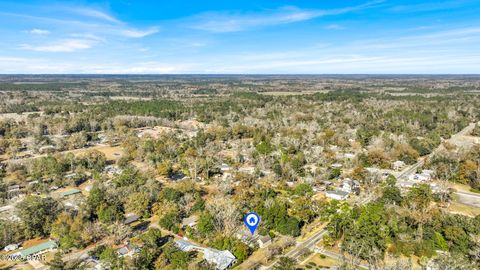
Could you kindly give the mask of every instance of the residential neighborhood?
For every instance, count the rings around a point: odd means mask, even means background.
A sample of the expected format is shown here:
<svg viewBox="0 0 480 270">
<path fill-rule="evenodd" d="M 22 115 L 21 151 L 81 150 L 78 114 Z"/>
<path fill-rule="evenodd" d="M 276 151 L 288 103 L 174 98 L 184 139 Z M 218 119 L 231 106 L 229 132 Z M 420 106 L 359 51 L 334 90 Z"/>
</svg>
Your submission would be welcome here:
<svg viewBox="0 0 480 270">
<path fill-rule="evenodd" d="M 295 79 L 249 78 L 153 78 L 149 81 L 133 77 L 128 79 L 131 90 L 124 90 L 121 78 L 101 79 L 86 77 L 78 88 L 66 88 L 70 78 L 60 87 L 72 96 L 65 101 L 47 102 L 56 95 L 48 91 L 25 90 L 26 96 L 0 85 L 0 95 L 11 95 L 20 100 L 25 112 L 11 112 L 13 107 L 0 114 L 0 198 L 1 259 L 0 266 L 6 269 L 347 269 L 443 269 L 443 265 L 462 264 L 474 269 L 478 263 L 480 216 L 479 174 L 480 162 L 480 131 L 478 98 L 463 90 L 454 97 L 424 95 L 422 99 L 412 99 L 419 87 L 439 85 L 449 89 L 462 86 L 467 89 L 480 87 L 480 81 L 446 80 L 369 79 L 300 77 Z M 92 96 L 84 91 L 111 91 L 124 97 L 147 88 L 151 96 L 148 100 L 118 100 L 109 96 Z M 253 228 L 243 220 L 248 213 L 258 214 L 258 222 Z M 196 94 L 207 89 L 216 89 L 216 95 Z M 356 84 L 364 90 L 358 93 L 348 89 Z M 312 94 L 292 94 L 304 87 Z M 386 83 L 396 86 L 395 92 L 387 92 Z M 35 104 L 35 113 L 28 112 L 29 104 Z"/>
</svg>

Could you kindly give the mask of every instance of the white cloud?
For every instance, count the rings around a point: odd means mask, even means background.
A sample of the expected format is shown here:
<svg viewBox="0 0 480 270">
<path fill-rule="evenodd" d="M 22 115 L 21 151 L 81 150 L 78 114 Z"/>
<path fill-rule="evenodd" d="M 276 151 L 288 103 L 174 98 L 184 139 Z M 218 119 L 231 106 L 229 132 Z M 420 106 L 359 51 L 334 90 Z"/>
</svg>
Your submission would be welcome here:
<svg viewBox="0 0 480 270">
<path fill-rule="evenodd" d="M 69 8 L 72 12 L 85 16 L 99 19 L 115 23 L 122 23 L 122 22 L 113 16 L 106 13 L 102 11 L 95 9 L 84 7 L 77 7 L 75 8 Z"/>
<path fill-rule="evenodd" d="M 51 6 L 41 10 L 49 10 L 49 12 L 34 12 L 34 15 L 23 13 L 13 13 L 0 11 L 0 16 L 3 15 L 10 17 L 15 17 L 33 24 L 51 25 L 56 28 L 56 32 L 66 35 L 71 35 L 71 33 L 87 33 L 96 36 L 94 39 L 100 39 L 104 41 L 109 37 L 113 37 L 142 38 L 159 32 L 160 28 L 156 26 L 149 27 L 147 26 L 142 29 L 126 23 L 103 11 L 87 7 L 77 6 Z M 47 29 L 34 28 L 24 32 L 37 35 L 46 35 L 50 33 Z M 51 10 L 58 11 L 54 13 Z"/>
<path fill-rule="evenodd" d="M 90 33 L 73 33 L 68 35 L 71 37 L 73 37 L 76 39 L 87 39 L 102 42 L 106 42 L 106 39 L 98 36 L 94 34 Z"/>
<path fill-rule="evenodd" d="M 243 31 L 253 27 L 275 25 L 303 21 L 311 19 L 317 16 L 313 12 L 297 10 L 290 10 L 292 11 L 280 12 L 269 15 L 256 15 L 250 16 L 234 15 L 230 14 L 224 15 L 213 14 L 209 15 L 202 15 L 204 21 L 191 27 L 195 29 L 218 33 Z M 217 17 L 213 19 L 206 19 L 209 17 Z"/>
<path fill-rule="evenodd" d="M 384 2 L 383 0 L 376 0 L 361 5 L 329 10 L 306 10 L 293 7 L 285 7 L 273 12 L 267 12 L 251 14 L 219 13 L 205 13 L 193 18 L 193 22 L 191 24 L 191 28 L 215 33 L 234 32 L 243 31 L 257 27 L 277 25 L 305 21 L 324 16 L 340 15 L 346 13 L 357 11 L 369 8 L 373 8 Z"/>
<path fill-rule="evenodd" d="M 441 48 L 442 45 L 447 47 L 449 49 L 457 47 L 451 45 L 453 44 L 461 45 L 462 44 L 473 44 L 480 39 L 480 27 L 470 27 L 466 28 L 460 28 L 428 33 L 427 34 L 403 36 L 397 37 L 353 41 L 348 48 L 342 47 L 346 50 L 357 50 L 355 49 L 363 50 L 392 49 L 421 48 L 426 48 L 433 51 L 436 48 Z"/>
<path fill-rule="evenodd" d="M 29 29 L 28 33 L 36 35 L 46 35 L 50 34 L 50 31 L 42 29 L 35 28 L 30 30 Z"/>
<path fill-rule="evenodd" d="M 156 33 L 159 32 L 159 28 L 157 27 L 153 27 L 147 30 L 128 29 L 123 29 L 119 31 L 120 35 L 127 37 L 134 38 L 140 38 L 148 36 Z"/>
<path fill-rule="evenodd" d="M 35 51 L 40 52 L 72 52 L 91 48 L 95 42 L 89 39 L 64 39 L 56 42 L 44 45 L 34 45 L 36 46 L 25 44 L 21 45 L 20 48 L 27 50 Z"/>
</svg>

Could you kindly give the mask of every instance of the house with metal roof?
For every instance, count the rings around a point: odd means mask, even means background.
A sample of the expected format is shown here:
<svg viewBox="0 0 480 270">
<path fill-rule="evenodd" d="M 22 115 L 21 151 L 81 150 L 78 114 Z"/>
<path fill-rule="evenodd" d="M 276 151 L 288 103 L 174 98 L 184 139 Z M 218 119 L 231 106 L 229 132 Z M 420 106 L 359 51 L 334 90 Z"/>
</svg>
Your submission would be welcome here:
<svg viewBox="0 0 480 270">
<path fill-rule="evenodd" d="M 20 256 L 23 258 L 34 255 L 43 254 L 43 253 L 51 251 L 56 250 L 57 246 L 56 242 L 52 240 L 50 240 L 40 244 L 21 250 L 14 254 Z"/>
<path fill-rule="evenodd" d="M 202 251 L 203 249 L 203 248 L 192 243 L 188 241 L 180 239 L 181 240 L 176 240 L 174 241 L 177 248 L 182 251 L 187 252 L 195 250 L 199 250 Z"/>
<path fill-rule="evenodd" d="M 65 191 L 60 194 L 60 197 L 64 198 L 72 195 L 77 194 L 81 192 L 79 189 L 70 189 L 72 190 Z"/>
<path fill-rule="evenodd" d="M 205 248 L 194 244 L 188 241 L 180 239 L 174 241 L 177 248 L 184 252 L 188 252 L 196 250 L 197 251 L 203 252 L 203 259 L 210 263 L 215 265 L 217 270 L 225 270 L 237 262 L 236 258 L 230 251 L 226 250 L 221 251 L 216 249 L 210 248 Z"/>
<path fill-rule="evenodd" d="M 236 263 L 236 258 L 230 251 L 226 250 L 222 251 L 210 248 L 205 248 L 204 251 L 204 256 L 203 258 L 210 263 L 214 264 L 218 270 L 224 270 Z"/>
<path fill-rule="evenodd" d="M 139 249 L 131 246 L 130 245 L 126 245 L 126 246 L 121 247 L 116 250 L 118 255 L 118 256 L 123 257 L 127 256 L 131 257 L 135 254 L 139 252 Z"/>
</svg>

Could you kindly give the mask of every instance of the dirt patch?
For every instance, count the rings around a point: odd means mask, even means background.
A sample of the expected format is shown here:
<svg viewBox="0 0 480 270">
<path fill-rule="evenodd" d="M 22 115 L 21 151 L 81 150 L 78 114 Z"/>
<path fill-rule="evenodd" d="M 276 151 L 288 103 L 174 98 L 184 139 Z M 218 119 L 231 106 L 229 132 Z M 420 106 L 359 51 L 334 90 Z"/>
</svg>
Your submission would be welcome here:
<svg viewBox="0 0 480 270">
<path fill-rule="evenodd" d="M 122 147 L 118 146 L 99 145 L 89 148 L 81 149 L 77 149 L 72 151 L 75 155 L 79 155 L 87 153 L 90 151 L 96 150 L 106 155 L 107 160 L 114 161 L 118 160 L 119 159 L 123 156 L 124 152 Z"/>
</svg>

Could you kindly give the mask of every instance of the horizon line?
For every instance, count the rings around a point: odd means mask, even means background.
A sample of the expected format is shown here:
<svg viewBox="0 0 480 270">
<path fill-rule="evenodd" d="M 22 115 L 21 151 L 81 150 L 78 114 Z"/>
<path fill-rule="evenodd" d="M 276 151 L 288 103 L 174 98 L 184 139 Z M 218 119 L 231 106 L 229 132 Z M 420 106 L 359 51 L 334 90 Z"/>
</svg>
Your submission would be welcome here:
<svg viewBox="0 0 480 270">
<path fill-rule="evenodd" d="M 480 73 L 0 73 L 0 76 L 71 76 L 339 76 L 337 75 L 344 76 L 480 76 Z"/>
</svg>

